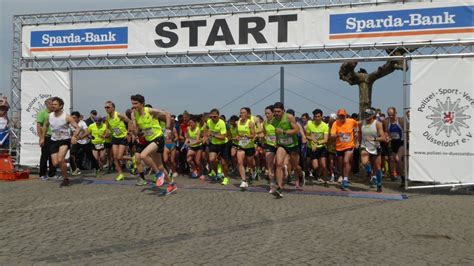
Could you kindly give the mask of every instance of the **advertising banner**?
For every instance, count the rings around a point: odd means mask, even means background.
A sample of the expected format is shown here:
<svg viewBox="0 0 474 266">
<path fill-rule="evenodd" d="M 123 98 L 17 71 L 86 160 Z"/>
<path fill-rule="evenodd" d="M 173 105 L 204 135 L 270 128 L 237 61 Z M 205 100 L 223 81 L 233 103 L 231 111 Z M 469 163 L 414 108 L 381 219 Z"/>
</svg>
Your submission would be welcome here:
<svg viewBox="0 0 474 266">
<path fill-rule="evenodd" d="M 234 14 L 141 20 L 24 26 L 22 32 L 22 54 L 23 58 L 60 56 L 131 55 L 200 52 L 260 49 L 284 49 L 307 48 L 352 45 L 373 46 L 373 44 L 474 39 L 474 1 L 470 0 L 462 1 L 454 0 L 442 2 L 401 3 L 345 8 L 318 8 L 272 11 L 247 14 Z"/>
<path fill-rule="evenodd" d="M 412 84 L 410 94 L 410 104 L 411 110 L 409 144 L 409 180 L 445 183 L 457 182 L 466 183 L 474 183 L 474 58 L 446 58 L 444 59 L 421 59 L 413 60 L 411 66 L 411 74 Z"/>
<path fill-rule="evenodd" d="M 21 121 L 20 164 L 26 166 L 38 166 L 41 153 L 41 149 L 39 145 L 39 137 L 36 128 L 36 121 L 37 113 L 45 109 L 45 100 L 51 97 L 56 96 L 62 98 L 65 104 L 64 109 L 69 113 L 70 103 L 71 84 L 70 77 L 70 72 L 64 71 L 23 71 L 21 75 L 21 104 L 22 108 L 21 113 Z"/>
</svg>

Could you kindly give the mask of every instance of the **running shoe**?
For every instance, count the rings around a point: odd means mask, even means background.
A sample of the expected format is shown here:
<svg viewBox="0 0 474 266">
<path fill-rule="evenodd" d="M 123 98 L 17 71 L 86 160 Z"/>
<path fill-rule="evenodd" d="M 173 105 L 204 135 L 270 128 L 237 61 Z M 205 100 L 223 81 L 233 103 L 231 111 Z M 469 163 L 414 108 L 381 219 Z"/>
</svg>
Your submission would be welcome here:
<svg viewBox="0 0 474 266">
<path fill-rule="evenodd" d="M 166 193 L 166 195 L 169 195 L 177 191 L 177 185 L 174 183 L 170 183 L 172 184 L 168 185 Z"/>
<path fill-rule="evenodd" d="M 198 172 L 195 170 L 193 170 L 191 174 L 192 179 L 193 178 L 197 178 L 198 176 Z"/>
<path fill-rule="evenodd" d="M 281 188 L 277 187 L 279 188 L 276 188 L 274 192 L 272 194 L 278 199 L 282 198 L 283 196 L 282 191 L 281 193 Z"/>
<path fill-rule="evenodd" d="M 258 172 L 254 170 L 252 173 L 252 180 L 258 181 Z"/>
<path fill-rule="evenodd" d="M 139 178 L 135 185 L 138 186 L 143 186 L 147 185 L 147 181 L 145 179 L 141 178 Z"/>
<path fill-rule="evenodd" d="M 240 187 L 241 190 L 244 191 L 248 189 L 248 183 L 246 181 L 242 181 Z"/>
<path fill-rule="evenodd" d="M 382 186 L 377 186 L 377 192 L 380 193 L 382 192 Z"/>
<path fill-rule="evenodd" d="M 229 185 L 230 181 L 228 177 L 224 177 L 222 183 L 221 181 L 221 185 Z"/>
<path fill-rule="evenodd" d="M 177 178 L 178 177 L 178 173 L 176 172 L 175 172 L 170 176 L 173 178 Z"/>
<path fill-rule="evenodd" d="M 77 176 L 82 174 L 78 168 L 75 169 L 75 170 L 71 172 L 72 177 L 73 176 Z"/>
<path fill-rule="evenodd" d="M 270 183 L 270 188 L 268 193 L 271 194 L 275 193 L 276 188 L 275 185 L 271 184 Z"/>
<path fill-rule="evenodd" d="M 374 176 L 372 176 L 369 182 L 369 186 L 372 188 L 374 188 L 376 183 L 376 177 Z"/>
<path fill-rule="evenodd" d="M 60 187 L 69 186 L 70 184 L 70 182 L 68 178 L 64 178 L 62 182 L 60 183 Z"/>
<path fill-rule="evenodd" d="M 97 169 L 95 174 L 97 179 L 98 178 L 103 174 L 101 174 L 101 170 L 99 169 Z"/>
<path fill-rule="evenodd" d="M 222 182 L 222 181 L 224 177 L 225 176 L 221 173 L 219 173 L 214 177 L 214 181 L 217 182 Z"/>
<path fill-rule="evenodd" d="M 213 170 L 211 170 L 208 174 L 209 178 L 213 179 L 216 175 L 215 171 Z"/>
<path fill-rule="evenodd" d="M 334 173 L 332 173 L 329 179 L 330 184 L 331 183 L 335 183 L 335 178 Z"/>
<path fill-rule="evenodd" d="M 48 175 L 45 175 L 40 177 L 41 179 L 41 180 L 45 181 L 49 180 L 49 176 Z"/>
<path fill-rule="evenodd" d="M 340 188 L 345 191 L 349 189 L 349 181 L 345 180 L 344 179 L 341 183 Z"/>
<path fill-rule="evenodd" d="M 123 174 L 119 174 L 115 179 L 117 181 L 123 181 L 125 178 Z"/>
<path fill-rule="evenodd" d="M 164 173 L 160 171 L 161 172 L 159 172 L 155 174 L 156 180 L 155 184 L 156 184 L 157 187 L 161 187 L 164 183 Z"/>
<path fill-rule="evenodd" d="M 340 175 L 337 181 L 337 183 L 341 184 L 343 180 L 343 177 L 341 176 Z"/>
</svg>

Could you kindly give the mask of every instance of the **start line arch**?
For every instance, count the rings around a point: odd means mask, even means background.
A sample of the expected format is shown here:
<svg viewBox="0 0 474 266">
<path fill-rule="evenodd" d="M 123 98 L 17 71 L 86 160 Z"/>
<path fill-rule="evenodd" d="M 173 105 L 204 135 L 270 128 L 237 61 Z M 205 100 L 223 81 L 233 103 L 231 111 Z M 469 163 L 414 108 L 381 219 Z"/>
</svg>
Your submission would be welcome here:
<svg viewBox="0 0 474 266">
<path fill-rule="evenodd" d="M 343 0 L 296 0 L 267 3 L 219 3 L 157 7 L 19 15 L 13 17 L 13 58 L 11 82 L 12 118 L 17 123 L 12 129 L 11 150 L 16 162 L 23 165 L 34 165 L 26 154 L 39 157 L 38 140 L 34 126 L 36 113 L 42 106 L 44 99 L 52 95 L 61 95 L 66 101 L 66 108 L 72 105 L 72 74 L 73 70 L 168 67 L 314 63 L 356 61 L 378 61 L 399 60 L 407 70 L 410 64 L 411 76 L 404 71 L 403 85 L 405 111 L 411 111 L 411 131 L 404 132 L 405 139 L 410 136 L 410 147 L 408 180 L 430 182 L 429 187 L 474 185 L 474 143 L 472 126 L 474 102 L 474 89 L 472 75 L 474 52 L 474 0 L 391 1 Z M 453 78 L 447 83 L 435 79 L 450 70 L 448 77 Z M 461 169 L 454 171 L 447 164 Z"/>
</svg>

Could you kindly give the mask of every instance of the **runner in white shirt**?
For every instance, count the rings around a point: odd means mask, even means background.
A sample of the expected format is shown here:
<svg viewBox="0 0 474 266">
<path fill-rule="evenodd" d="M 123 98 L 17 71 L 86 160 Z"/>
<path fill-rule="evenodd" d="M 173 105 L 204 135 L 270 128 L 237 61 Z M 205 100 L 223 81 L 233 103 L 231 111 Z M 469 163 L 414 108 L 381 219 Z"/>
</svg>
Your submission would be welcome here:
<svg viewBox="0 0 474 266">
<path fill-rule="evenodd" d="M 76 145 L 78 136 L 80 129 L 75 120 L 70 116 L 65 113 L 63 109 L 64 105 L 64 101 L 58 97 L 52 97 L 52 107 L 53 111 L 49 114 L 48 118 L 44 123 L 42 132 L 40 136 L 40 145 L 43 145 L 45 140 L 45 136 L 44 132 L 47 132 L 48 127 L 51 126 L 52 134 L 51 138 L 52 142 L 51 147 L 51 154 L 53 165 L 56 167 L 60 167 L 62 174 L 64 178 L 60 186 L 69 186 L 70 182 L 68 177 L 67 168 L 65 157 L 70 147 L 71 143 Z M 71 125 L 74 129 L 73 135 L 71 136 L 69 125 Z"/>
<path fill-rule="evenodd" d="M 381 158 L 381 153 L 380 142 L 386 140 L 383 128 L 382 123 L 376 120 L 376 111 L 372 108 L 368 108 L 363 113 L 364 120 L 359 124 L 359 130 L 361 133 L 359 136 L 360 150 L 361 162 L 367 173 L 368 177 L 372 177 L 369 182 L 372 187 L 375 183 L 377 187 L 377 192 L 382 192 L 382 181 Z"/>
</svg>

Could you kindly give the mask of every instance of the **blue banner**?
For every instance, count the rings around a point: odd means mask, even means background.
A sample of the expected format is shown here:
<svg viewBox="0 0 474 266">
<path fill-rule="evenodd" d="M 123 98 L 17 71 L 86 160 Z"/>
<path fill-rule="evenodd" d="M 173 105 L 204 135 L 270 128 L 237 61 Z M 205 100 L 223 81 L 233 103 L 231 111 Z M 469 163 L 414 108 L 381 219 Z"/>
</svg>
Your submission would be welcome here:
<svg viewBox="0 0 474 266">
<path fill-rule="evenodd" d="M 123 46 L 128 44 L 128 27 L 114 27 L 110 28 L 97 28 L 81 29 L 61 30 L 39 31 L 35 31 L 31 32 L 31 48 L 46 48 L 45 49 L 56 47 L 95 46 L 107 45 L 110 46 L 119 45 Z"/>
<path fill-rule="evenodd" d="M 330 34 L 352 34 L 382 32 L 407 31 L 412 30 L 427 30 L 444 29 L 474 27 L 474 6 L 457 6 L 455 7 L 429 8 L 423 9 L 397 10 L 391 11 L 369 12 L 341 14 L 330 15 Z"/>
</svg>

